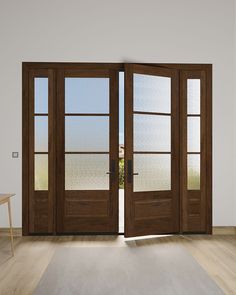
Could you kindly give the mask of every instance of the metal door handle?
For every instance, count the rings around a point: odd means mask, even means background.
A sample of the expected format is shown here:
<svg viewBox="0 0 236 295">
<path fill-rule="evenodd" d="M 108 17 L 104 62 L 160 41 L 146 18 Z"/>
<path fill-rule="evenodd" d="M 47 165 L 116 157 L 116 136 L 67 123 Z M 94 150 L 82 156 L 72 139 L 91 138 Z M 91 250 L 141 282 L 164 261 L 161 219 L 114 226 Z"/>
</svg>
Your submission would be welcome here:
<svg viewBox="0 0 236 295">
<path fill-rule="evenodd" d="M 115 173 L 116 168 L 115 165 L 115 160 L 111 160 L 110 163 L 110 171 L 106 172 L 107 175 L 114 175 Z"/>
<path fill-rule="evenodd" d="M 132 160 L 128 160 L 127 163 L 127 175 L 128 173 L 127 178 L 128 183 L 132 183 L 133 177 L 134 176 L 136 176 L 140 174 L 136 172 L 133 172 L 133 164 Z"/>
</svg>

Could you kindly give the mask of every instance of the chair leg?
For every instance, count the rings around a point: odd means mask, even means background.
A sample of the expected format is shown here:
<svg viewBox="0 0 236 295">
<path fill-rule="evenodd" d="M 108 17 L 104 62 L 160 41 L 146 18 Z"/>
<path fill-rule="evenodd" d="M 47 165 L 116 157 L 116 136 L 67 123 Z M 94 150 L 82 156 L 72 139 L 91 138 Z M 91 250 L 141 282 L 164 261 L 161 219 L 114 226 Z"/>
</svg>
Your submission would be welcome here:
<svg viewBox="0 0 236 295">
<path fill-rule="evenodd" d="M 14 250 L 13 237 L 12 222 L 11 209 L 10 198 L 8 201 L 8 212 L 9 218 L 10 232 L 11 246 L 12 254 L 14 257 Z"/>
</svg>

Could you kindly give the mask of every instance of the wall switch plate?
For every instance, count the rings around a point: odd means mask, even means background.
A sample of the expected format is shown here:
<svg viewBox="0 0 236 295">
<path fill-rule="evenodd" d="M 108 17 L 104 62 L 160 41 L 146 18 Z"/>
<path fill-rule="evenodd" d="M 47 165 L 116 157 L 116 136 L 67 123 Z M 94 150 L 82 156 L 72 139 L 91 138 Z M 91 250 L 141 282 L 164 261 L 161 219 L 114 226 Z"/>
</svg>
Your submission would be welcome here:
<svg viewBox="0 0 236 295">
<path fill-rule="evenodd" d="M 19 156 L 19 152 L 12 152 L 12 158 L 18 158 Z"/>
</svg>

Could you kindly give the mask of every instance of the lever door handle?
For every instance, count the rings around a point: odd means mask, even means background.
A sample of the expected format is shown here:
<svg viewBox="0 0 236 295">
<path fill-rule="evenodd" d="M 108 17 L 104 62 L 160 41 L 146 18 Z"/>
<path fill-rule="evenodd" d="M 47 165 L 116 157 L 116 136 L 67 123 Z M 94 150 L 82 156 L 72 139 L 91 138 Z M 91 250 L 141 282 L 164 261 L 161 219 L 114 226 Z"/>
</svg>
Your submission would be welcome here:
<svg viewBox="0 0 236 295">
<path fill-rule="evenodd" d="M 133 164 L 132 160 L 128 160 L 127 163 L 127 179 L 128 183 L 132 183 L 133 177 L 134 176 L 136 176 L 140 174 L 136 172 L 133 172 Z"/>
<path fill-rule="evenodd" d="M 110 163 L 110 171 L 106 172 L 107 175 L 111 175 L 112 180 L 114 177 L 113 177 L 115 174 L 116 173 L 115 160 L 111 160 Z"/>
</svg>

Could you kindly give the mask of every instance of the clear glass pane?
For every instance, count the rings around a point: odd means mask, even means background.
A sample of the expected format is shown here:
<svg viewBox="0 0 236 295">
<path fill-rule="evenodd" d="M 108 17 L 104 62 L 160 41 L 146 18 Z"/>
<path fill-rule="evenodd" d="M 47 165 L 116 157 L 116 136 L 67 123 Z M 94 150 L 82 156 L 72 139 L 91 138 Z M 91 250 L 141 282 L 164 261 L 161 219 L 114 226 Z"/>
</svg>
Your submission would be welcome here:
<svg viewBox="0 0 236 295">
<path fill-rule="evenodd" d="M 158 112 L 169 113 L 171 112 L 171 78 L 165 77 L 156 76 L 139 74 L 134 74 L 134 111 Z"/>
<path fill-rule="evenodd" d="M 86 152 L 91 151 L 109 151 L 109 117 L 97 116 L 66 116 L 65 121 L 65 151 L 84 151 Z"/>
<path fill-rule="evenodd" d="M 97 154 L 91 155 L 65 154 L 65 189 L 68 190 L 109 190 L 109 175 L 105 174 L 109 171 L 109 155 L 99 155 Z"/>
<path fill-rule="evenodd" d="M 35 116 L 35 152 L 48 152 L 48 117 L 46 116 Z"/>
<path fill-rule="evenodd" d="M 35 157 L 35 164 L 34 162 L 35 170 L 35 190 L 48 190 L 48 155 L 42 154 L 36 154 Z"/>
<path fill-rule="evenodd" d="M 134 172 L 136 172 L 140 175 L 134 176 L 134 192 L 141 191 L 156 191 L 171 190 L 171 155 L 162 155 L 158 154 L 154 155 L 148 155 L 134 154 Z"/>
<path fill-rule="evenodd" d="M 35 113 L 48 113 L 48 78 L 34 78 L 34 88 L 35 106 Z"/>
<path fill-rule="evenodd" d="M 65 112 L 68 113 L 109 113 L 109 78 L 65 78 Z"/>
<path fill-rule="evenodd" d="M 200 154 L 194 155 L 196 154 L 189 154 L 187 158 L 187 176 L 188 174 L 187 181 L 187 186 L 188 190 L 200 190 Z"/>
<path fill-rule="evenodd" d="M 187 113 L 190 114 L 200 114 L 200 96 L 201 98 L 200 91 L 200 79 L 188 79 L 187 82 Z"/>
<path fill-rule="evenodd" d="M 134 116 L 134 151 L 152 151 L 171 152 L 171 116 L 148 115 L 144 115 L 136 114 Z"/>
<path fill-rule="evenodd" d="M 200 152 L 200 117 L 188 117 L 187 124 L 187 151 L 190 152 Z"/>
</svg>

